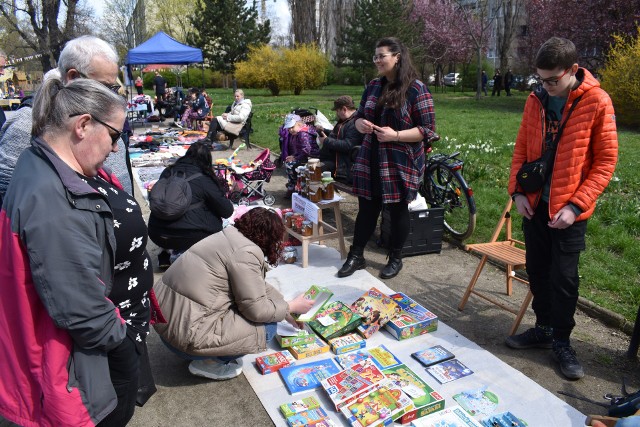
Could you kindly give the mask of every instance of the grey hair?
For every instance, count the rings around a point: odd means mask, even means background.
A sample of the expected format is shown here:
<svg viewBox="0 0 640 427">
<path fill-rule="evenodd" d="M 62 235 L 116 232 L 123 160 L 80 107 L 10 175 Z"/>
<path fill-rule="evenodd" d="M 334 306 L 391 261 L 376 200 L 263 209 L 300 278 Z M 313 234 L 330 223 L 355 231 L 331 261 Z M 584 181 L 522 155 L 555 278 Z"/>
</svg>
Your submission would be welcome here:
<svg viewBox="0 0 640 427">
<path fill-rule="evenodd" d="M 241 89 L 237 89 L 236 88 L 235 93 L 241 94 L 240 95 L 244 98 L 245 95 L 243 90 Z"/>
<path fill-rule="evenodd" d="M 87 77 L 94 72 L 91 66 L 91 62 L 94 57 L 102 56 L 109 61 L 118 64 L 120 58 L 112 45 L 101 39 L 94 36 L 86 35 L 68 41 L 61 53 L 58 62 L 58 67 L 64 83 L 66 83 L 66 75 L 68 70 L 75 69 Z"/>
<path fill-rule="evenodd" d="M 74 79 L 65 86 L 59 78 L 50 78 L 44 82 L 35 95 L 32 112 L 33 123 L 31 132 L 35 136 L 41 136 L 45 133 L 64 129 L 69 121 L 72 114 L 89 114 L 97 119 L 105 122 L 109 121 L 108 117 L 119 110 L 125 111 L 126 107 L 125 100 L 100 83 L 90 79 Z"/>
</svg>

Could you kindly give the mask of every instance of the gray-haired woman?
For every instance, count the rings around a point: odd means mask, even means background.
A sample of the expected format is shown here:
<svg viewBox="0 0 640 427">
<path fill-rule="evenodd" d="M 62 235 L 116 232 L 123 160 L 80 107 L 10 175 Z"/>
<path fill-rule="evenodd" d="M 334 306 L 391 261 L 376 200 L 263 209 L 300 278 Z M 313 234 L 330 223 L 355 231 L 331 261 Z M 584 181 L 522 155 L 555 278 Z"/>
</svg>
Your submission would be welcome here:
<svg viewBox="0 0 640 427">
<path fill-rule="evenodd" d="M 138 206 L 102 166 L 106 158 L 116 150 L 125 116 L 125 102 L 101 83 L 86 79 L 72 80 L 65 87 L 58 78 L 44 83 L 36 95 L 33 107 L 32 145 L 19 157 L 0 215 L 0 306 L 0 343 L 7 351 L 0 352 L 0 376 L 8 393 L 0 393 L 0 415 L 20 425 L 125 425 L 133 414 L 138 386 L 139 354 L 148 330 L 150 312 L 149 293 L 153 278 L 146 249 L 146 229 Z"/>
</svg>

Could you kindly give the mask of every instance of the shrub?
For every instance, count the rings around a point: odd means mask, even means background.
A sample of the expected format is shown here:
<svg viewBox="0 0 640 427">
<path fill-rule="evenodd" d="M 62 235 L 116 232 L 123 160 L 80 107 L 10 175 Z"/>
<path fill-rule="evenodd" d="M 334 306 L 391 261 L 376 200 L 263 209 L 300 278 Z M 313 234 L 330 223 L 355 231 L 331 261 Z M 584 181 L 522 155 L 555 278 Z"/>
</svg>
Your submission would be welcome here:
<svg viewBox="0 0 640 427">
<path fill-rule="evenodd" d="M 319 51 L 315 45 L 301 45 L 294 49 L 275 48 L 266 45 L 259 47 L 251 48 L 247 61 L 236 63 L 236 75 L 238 79 L 246 87 L 265 88 L 269 89 L 272 95 L 277 96 L 282 89 L 293 90 L 295 95 L 300 95 L 304 89 L 314 89 L 319 88 L 326 83 L 327 70 L 329 62 L 325 56 Z"/>
<path fill-rule="evenodd" d="M 638 71 L 640 67 L 640 27 L 638 27 L 638 33 L 635 38 L 618 35 L 614 35 L 614 42 L 608 54 L 605 67 L 602 71 L 602 86 L 611 96 L 616 112 L 617 121 L 622 124 L 640 128 L 640 111 L 638 107 L 640 103 L 640 75 Z"/>
</svg>

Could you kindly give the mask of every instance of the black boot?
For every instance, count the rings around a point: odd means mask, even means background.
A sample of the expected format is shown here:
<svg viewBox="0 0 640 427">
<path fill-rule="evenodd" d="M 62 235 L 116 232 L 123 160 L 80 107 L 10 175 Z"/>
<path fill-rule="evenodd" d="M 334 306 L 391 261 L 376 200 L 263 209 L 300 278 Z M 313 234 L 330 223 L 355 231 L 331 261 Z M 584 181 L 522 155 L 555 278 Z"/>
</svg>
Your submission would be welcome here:
<svg viewBox="0 0 640 427">
<path fill-rule="evenodd" d="M 379 274 L 380 278 L 385 279 L 389 279 L 395 277 L 399 273 L 403 266 L 401 255 L 401 250 L 390 250 L 388 257 L 388 261 L 386 265 Z"/>
<path fill-rule="evenodd" d="M 366 261 L 363 255 L 365 249 L 361 247 L 351 246 L 350 251 L 345 262 L 340 270 L 338 271 L 337 276 L 341 278 L 346 277 L 352 275 L 355 271 L 366 268 Z"/>
</svg>

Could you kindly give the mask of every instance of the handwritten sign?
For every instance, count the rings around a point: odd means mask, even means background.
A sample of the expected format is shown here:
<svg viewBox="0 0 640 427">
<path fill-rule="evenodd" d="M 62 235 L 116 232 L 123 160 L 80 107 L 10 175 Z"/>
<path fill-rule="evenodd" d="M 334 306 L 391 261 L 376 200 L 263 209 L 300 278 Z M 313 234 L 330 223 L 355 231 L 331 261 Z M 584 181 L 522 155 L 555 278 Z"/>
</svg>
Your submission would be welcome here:
<svg viewBox="0 0 640 427">
<path fill-rule="evenodd" d="M 305 218 L 315 224 L 318 224 L 318 213 L 319 209 L 317 205 L 305 198 L 296 193 L 292 193 L 292 208 L 294 212 L 303 214 Z"/>
</svg>

